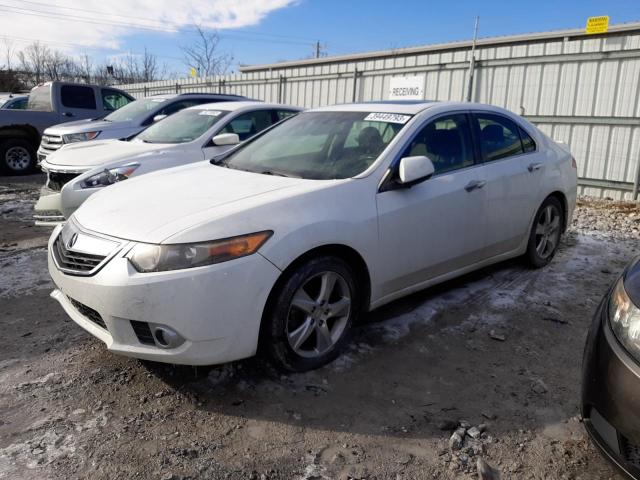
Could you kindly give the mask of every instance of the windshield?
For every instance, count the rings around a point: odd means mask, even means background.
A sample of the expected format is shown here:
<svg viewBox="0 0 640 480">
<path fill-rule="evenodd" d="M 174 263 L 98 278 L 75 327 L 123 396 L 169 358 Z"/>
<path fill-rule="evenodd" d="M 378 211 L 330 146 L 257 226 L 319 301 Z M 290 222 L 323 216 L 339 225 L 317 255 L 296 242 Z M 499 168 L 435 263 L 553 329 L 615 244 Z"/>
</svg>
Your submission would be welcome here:
<svg viewBox="0 0 640 480">
<path fill-rule="evenodd" d="M 311 179 L 342 179 L 352 177 L 365 171 L 372 164 L 412 116 L 408 115 L 368 112 L 307 112 L 296 116 L 270 131 L 224 159 L 222 165 L 230 167 L 260 173 L 290 176 Z"/>
<path fill-rule="evenodd" d="M 41 111 L 45 111 L 49 112 L 53 110 L 51 102 L 51 84 L 46 84 L 33 89 L 30 91 L 27 107 L 27 109 L 32 110 Z"/>
<path fill-rule="evenodd" d="M 146 113 L 156 109 L 163 103 L 169 99 L 163 98 L 145 98 L 147 99 L 142 99 L 131 102 L 117 110 L 104 117 L 105 120 L 115 122 L 126 121 L 130 121 Z"/>
<path fill-rule="evenodd" d="M 138 135 L 135 139 L 150 143 L 169 143 L 173 144 L 190 142 L 201 136 L 229 112 L 217 110 L 197 109 L 187 109 L 174 114 L 167 118 L 151 126 Z"/>
</svg>

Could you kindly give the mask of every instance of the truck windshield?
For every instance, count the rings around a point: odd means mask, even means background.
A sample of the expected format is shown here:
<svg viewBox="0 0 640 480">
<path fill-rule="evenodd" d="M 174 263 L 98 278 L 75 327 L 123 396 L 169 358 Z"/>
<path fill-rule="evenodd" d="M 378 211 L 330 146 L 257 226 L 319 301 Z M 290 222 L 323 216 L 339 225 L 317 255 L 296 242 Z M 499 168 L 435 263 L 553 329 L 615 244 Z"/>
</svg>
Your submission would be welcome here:
<svg viewBox="0 0 640 480">
<path fill-rule="evenodd" d="M 143 141 L 147 143 L 167 143 L 174 144 L 190 142 L 198 138 L 206 132 L 223 117 L 228 113 L 228 111 L 200 109 L 186 109 L 174 114 L 163 120 L 152 125 L 137 136 L 136 140 Z"/>
<path fill-rule="evenodd" d="M 49 112 L 53 110 L 52 106 L 51 95 L 51 84 L 44 84 L 46 85 L 39 86 L 31 90 L 28 101 L 27 108 L 28 110 L 45 111 Z"/>
<path fill-rule="evenodd" d="M 113 122 L 130 121 L 155 109 L 168 100 L 165 98 L 145 98 L 147 99 L 142 99 L 131 102 L 106 116 L 104 120 Z"/>
<path fill-rule="evenodd" d="M 334 112 L 301 113 L 257 138 L 221 161 L 220 165 L 252 172 L 312 179 L 341 179 L 353 177 L 363 172 L 371 166 L 396 135 L 410 119 L 410 115 L 370 112 Z"/>
</svg>

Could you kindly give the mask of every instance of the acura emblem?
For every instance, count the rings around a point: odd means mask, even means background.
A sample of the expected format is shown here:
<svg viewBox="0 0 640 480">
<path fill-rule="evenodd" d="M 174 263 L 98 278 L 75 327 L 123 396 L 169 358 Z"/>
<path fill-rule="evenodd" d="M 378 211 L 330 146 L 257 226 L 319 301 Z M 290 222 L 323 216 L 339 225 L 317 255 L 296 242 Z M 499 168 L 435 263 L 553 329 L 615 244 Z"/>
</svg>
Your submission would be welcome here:
<svg viewBox="0 0 640 480">
<path fill-rule="evenodd" d="M 67 243 L 67 248 L 70 249 L 71 249 L 76 242 L 78 237 L 78 233 L 74 233 L 71 237 Z"/>
</svg>

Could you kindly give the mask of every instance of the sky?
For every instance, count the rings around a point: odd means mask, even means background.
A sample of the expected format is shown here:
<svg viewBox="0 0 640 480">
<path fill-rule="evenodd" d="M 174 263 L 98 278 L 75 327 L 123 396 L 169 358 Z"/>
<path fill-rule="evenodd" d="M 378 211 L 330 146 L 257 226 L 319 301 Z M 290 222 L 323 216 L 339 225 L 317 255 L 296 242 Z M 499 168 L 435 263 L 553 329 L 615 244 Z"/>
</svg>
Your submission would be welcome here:
<svg viewBox="0 0 640 480">
<path fill-rule="evenodd" d="M 179 76 L 188 76 L 189 68 L 183 64 L 180 46 L 187 45 L 195 39 L 194 24 L 219 31 L 220 51 L 234 57 L 232 68 L 237 71 L 239 65 L 270 63 L 311 57 L 315 52 L 315 43 L 320 41 L 322 54 L 335 55 L 470 39 L 473 34 L 474 18 L 480 16 L 479 37 L 485 37 L 571 28 L 583 28 L 589 16 L 609 15 L 611 25 L 640 20 L 640 0 L 521 0 L 512 2 L 459 0 L 454 1 L 406 0 L 384 1 L 362 0 L 111 0 L 107 2 L 99 0 L 0 0 L 0 63 L 4 60 L 3 37 L 17 50 L 36 40 L 70 55 L 90 54 L 96 63 L 130 53 L 137 55 L 147 49 L 171 72 Z"/>
</svg>

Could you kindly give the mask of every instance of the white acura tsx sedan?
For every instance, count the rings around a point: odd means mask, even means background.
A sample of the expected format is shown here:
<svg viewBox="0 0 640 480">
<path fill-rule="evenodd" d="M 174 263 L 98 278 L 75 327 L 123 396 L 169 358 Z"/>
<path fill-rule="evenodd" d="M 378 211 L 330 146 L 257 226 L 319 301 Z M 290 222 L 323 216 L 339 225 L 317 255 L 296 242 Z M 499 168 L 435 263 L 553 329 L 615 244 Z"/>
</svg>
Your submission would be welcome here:
<svg viewBox="0 0 640 480">
<path fill-rule="evenodd" d="M 522 256 L 534 267 L 544 267 L 554 256 L 564 229 L 570 223 L 576 199 L 576 164 L 566 147 L 555 143 L 527 121 L 502 109 L 479 104 L 414 102 L 354 104 L 320 108 L 297 115 L 214 160 L 157 172 L 117 184 L 90 197 L 63 227 L 58 225 L 49 242 L 49 269 L 57 288 L 52 294 L 76 323 L 101 340 L 115 353 L 164 362 L 198 365 L 222 363 L 251 356 L 261 347 L 283 368 L 298 371 L 316 368 L 335 358 L 346 341 L 351 326 L 360 314 L 415 291 L 507 258 Z"/>
</svg>

